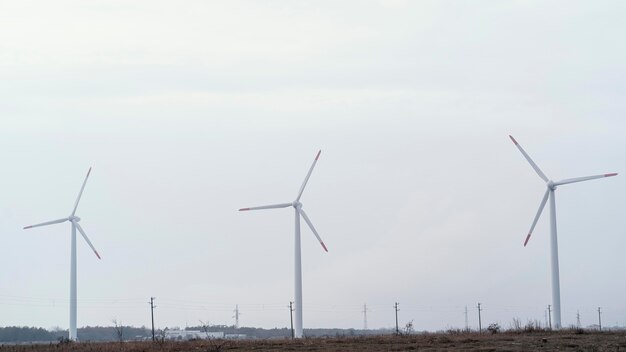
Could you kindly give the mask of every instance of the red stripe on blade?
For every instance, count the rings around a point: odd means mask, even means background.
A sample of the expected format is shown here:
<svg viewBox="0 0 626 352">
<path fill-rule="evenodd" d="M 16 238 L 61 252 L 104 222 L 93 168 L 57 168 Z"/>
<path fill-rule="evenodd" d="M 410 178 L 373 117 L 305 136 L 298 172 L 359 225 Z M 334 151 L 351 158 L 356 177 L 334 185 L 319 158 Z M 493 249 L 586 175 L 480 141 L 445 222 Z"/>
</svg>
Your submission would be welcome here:
<svg viewBox="0 0 626 352">
<path fill-rule="evenodd" d="M 518 145 L 517 141 L 515 140 L 513 136 L 509 135 L 510 139 L 512 140 L 515 145 Z"/>
<path fill-rule="evenodd" d="M 529 233 L 526 238 L 525 243 L 524 241 L 524 246 L 526 246 L 530 238 L 531 234 Z"/>
<path fill-rule="evenodd" d="M 328 249 L 327 248 L 323 242 L 320 242 L 325 251 L 328 252 Z"/>
<path fill-rule="evenodd" d="M 98 259 L 102 259 L 101 258 L 97 251 L 94 251 L 96 255 L 98 258 Z"/>
<path fill-rule="evenodd" d="M 609 177 L 619 175 L 616 173 L 608 173 L 610 174 L 605 174 L 604 177 Z"/>
<path fill-rule="evenodd" d="M 319 150 L 316 156 L 315 160 L 318 160 L 321 153 L 321 149 L 320 152 Z"/>
<path fill-rule="evenodd" d="M 22 229 L 28 229 L 33 227 L 31 226 L 27 226 Z"/>
<path fill-rule="evenodd" d="M 251 209 L 249 208 L 243 208 L 239 209 L 239 211 L 247 211 Z"/>
</svg>

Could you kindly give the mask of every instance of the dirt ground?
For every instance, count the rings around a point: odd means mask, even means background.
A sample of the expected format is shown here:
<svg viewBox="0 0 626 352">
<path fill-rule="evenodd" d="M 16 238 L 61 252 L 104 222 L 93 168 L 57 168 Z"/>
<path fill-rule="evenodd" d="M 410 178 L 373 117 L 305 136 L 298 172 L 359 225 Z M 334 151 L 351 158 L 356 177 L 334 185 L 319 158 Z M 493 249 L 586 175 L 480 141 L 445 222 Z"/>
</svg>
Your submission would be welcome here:
<svg viewBox="0 0 626 352">
<path fill-rule="evenodd" d="M 626 352 L 626 332 L 587 332 L 583 333 L 543 332 L 541 333 L 515 333 L 483 334 L 474 333 L 456 334 L 417 334 L 409 336 L 345 337 L 321 338 L 307 338 L 300 340 L 254 340 L 228 341 L 224 340 L 156 343 L 148 342 L 102 343 L 83 343 L 8 346 L 0 346 L 0 352 L 50 351 L 63 352 L 67 351 L 120 352 L 165 352 L 202 351 L 206 352 L 233 351 L 403 351 L 613 351 Z"/>
</svg>

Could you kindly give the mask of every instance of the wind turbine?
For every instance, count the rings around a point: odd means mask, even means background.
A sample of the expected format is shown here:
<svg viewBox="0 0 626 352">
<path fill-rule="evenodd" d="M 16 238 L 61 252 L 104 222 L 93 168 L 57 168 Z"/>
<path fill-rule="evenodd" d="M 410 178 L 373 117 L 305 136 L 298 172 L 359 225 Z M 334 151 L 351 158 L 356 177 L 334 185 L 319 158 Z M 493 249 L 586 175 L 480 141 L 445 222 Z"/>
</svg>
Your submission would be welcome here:
<svg viewBox="0 0 626 352">
<path fill-rule="evenodd" d="M 551 258 L 551 274 L 553 313 L 553 319 L 555 328 L 560 330 L 561 326 L 560 284 L 559 275 L 558 251 L 555 198 L 555 191 L 558 186 L 573 183 L 608 177 L 616 176 L 618 173 L 612 173 L 590 176 L 567 179 L 555 182 L 549 179 L 545 175 L 513 137 L 509 135 L 510 138 L 542 180 L 546 183 L 546 190 L 536 215 L 533 221 L 528 234 L 524 242 L 524 246 L 526 246 L 549 197 L 550 201 L 550 236 Z"/>
<path fill-rule="evenodd" d="M 294 248 L 295 280 L 295 338 L 300 338 L 303 336 L 302 331 L 303 327 L 302 300 L 302 284 L 301 261 L 300 221 L 301 216 L 309 226 L 313 233 L 317 238 L 324 250 L 328 252 L 327 248 L 320 237 L 309 218 L 303 209 L 300 200 L 306 185 L 317 162 L 321 153 L 321 149 L 317 154 L 306 176 L 297 196 L 296 200 L 290 203 L 286 203 L 246 208 L 239 209 L 239 211 L 243 211 L 267 209 L 293 207 L 295 210 L 295 244 Z"/>
<path fill-rule="evenodd" d="M 76 200 L 75 205 L 71 214 L 69 217 L 28 226 L 24 227 L 24 229 L 28 229 L 36 227 L 50 225 L 69 221 L 71 224 L 71 260 L 70 283 L 70 318 L 69 339 L 75 341 L 77 340 L 77 330 L 76 326 L 77 316 L 77 281 L 76 248 L 76 230 L 78 230 L 99 259 L 101 259 L 100 256 L 94 247 L 79 223 L 81 219 L 75 215 L 84 189 L 91 170 L 90 168 L 80 190 L 79 194 Z"/>
</svg>

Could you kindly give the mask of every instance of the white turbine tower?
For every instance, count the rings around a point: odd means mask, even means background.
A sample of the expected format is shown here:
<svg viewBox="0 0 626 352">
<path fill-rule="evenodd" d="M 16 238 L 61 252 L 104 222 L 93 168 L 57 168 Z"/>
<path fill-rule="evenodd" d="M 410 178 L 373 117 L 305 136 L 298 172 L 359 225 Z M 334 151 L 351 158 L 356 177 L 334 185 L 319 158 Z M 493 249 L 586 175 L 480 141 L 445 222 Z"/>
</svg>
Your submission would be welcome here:
<svg viewBox="0 0 626 352">
<path fill-rule="evenodd" d="M 71 261 L 70 284 L 70 318 L 69 339 L 75 341 L 77 340 L 77 329 L 76 325 L 77 317 L 77 276 L 76 253 L 76 228 L 78 230 L 99 259 L 101 259 L 100 256 L 90 241 L 83 229 L 78 223 L 81 219 L 75 215 L 81 197 L 91 170 L 90 168 L 80 190 L 78 197 L 77 197 L 73 211 L 69 217 L 24 227 L 26 229 L 60 223 L 68 221 L 71 223 Z"/>
<path fill-rule="evenodd" d="M 539 176 L 546 184 L 547 188 L 544 195 L 524 243 L 524 246 L 526 246 L 535 227 L 549 198 L 550 200 L 550 236 L 551 258 L 551 275 L 553 311 L 552 312 L 555 329 L 561 329 L 560 281 L 559 276 L 558 249 L 557 236 L 555 197 L 555 191 L 558 186 L 573 183 L 614 176 L 618 173 L 612 173 L 590 176 L 567 179 L 555 182 L 549 179 L 545 175 L 513 137 L 509 136 L 510 138 Z"/>
<path fill-rule="evenodd" d="M 295 338 L 301 338 L 303 335 L 303 315 L 302 311 L 303 307 L 302 302 L 302 284 L 301 261 L 300 221 L 300 215 L 304 219 L 318 240 L 325 251 L 328 252 L 327 248 L 320 237 L 309 218 L 304 211 L 300 199 L 311 174 L 321 153 L 321 149 L 317 154 L 313 163 L 310 168 L 298 193 L 296 200 L 290 203 L 286 203 L 271 205 L 239 209 L 239 211 L 243 211 L 280 208 L 293 207 L 295 210 L 295 244 L 294 248 L 295 274 L 295 333 L 294 331 Z"/>
</svg>

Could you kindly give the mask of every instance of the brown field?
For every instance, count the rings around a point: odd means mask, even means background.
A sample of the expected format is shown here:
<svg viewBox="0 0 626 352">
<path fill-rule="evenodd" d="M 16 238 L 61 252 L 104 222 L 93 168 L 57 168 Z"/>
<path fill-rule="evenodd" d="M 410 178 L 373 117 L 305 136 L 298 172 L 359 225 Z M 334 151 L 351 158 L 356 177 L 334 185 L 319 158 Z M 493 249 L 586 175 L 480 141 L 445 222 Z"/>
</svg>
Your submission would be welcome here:
<svg viewBox="0 0 626 352">
<path fill-rule="evenodd" d="M 115 352 L 174 352 L 191 351 L 196 352 L 231 351 L 401 351 L 613 351 L 626 352 L 626 332 L 587 332 L 583 333 L 567 332 L 516 333 L 482 334 L 475 333 L 453 334 L 418 334 L 407 336 L 347 337 L 319 338 L 307 338 L 300 340 L 253 340 L 227 341 L 223 340 L 155 343 L 149 342 L 44 344 L 40 345 L 0 346 L 0 352 L 51 351 L 59 352 L 74 351 Z"/>
</svg>

